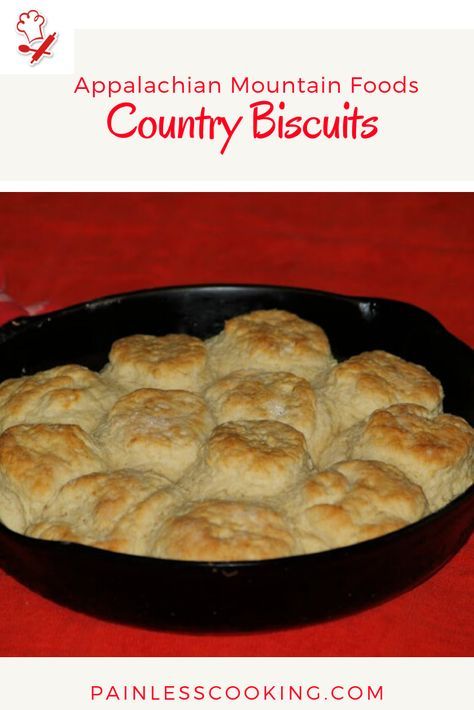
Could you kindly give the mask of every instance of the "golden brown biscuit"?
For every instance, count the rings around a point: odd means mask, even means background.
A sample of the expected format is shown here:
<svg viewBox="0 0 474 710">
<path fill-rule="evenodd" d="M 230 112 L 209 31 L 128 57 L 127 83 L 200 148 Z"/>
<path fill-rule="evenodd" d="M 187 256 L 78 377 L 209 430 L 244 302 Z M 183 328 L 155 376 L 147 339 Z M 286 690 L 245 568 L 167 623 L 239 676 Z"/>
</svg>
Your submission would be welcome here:
<svg viewBox="0 0 474 710">
<path fill-rule="evenodd" d="M 474 479 L 474 430 L 461 418 L 447 414 L 435 415 L 419 405 L 400 404 L 375 412 L 366 420 L 337 436 L 323 454 L 322 462 L 325 467 L 331 465 L 336 461 L 351 458 L 377 460 L 396 466 L 413 482 L 422 487 L 432 511 L 439 509 L 467 489 Z"/>
<path fill-rule="evenodd" d="M 90 437 L 81 429 L 74 425 L 56 425 L 39 424 L 35 425 L 20 425 L 10 428 L 0 436 L 0 517 L 7 526 L 20 533 L 40 515 L 44 507 L 60 488 L 70 480 L 91 472 L 104 470 L 104 464 L 98 449 Z"/>
<path fill-rule="evenodd" d="M 165 521 L 170 519 L 176 508 L 182 501 L 181 491 L 175 486 L 161 488 L 129 510 L 118 522 L 105 540 L 100 543 L 100 547 L 113 551 L 141 555 L 151 555 L 155 545 L 158 534 Z"/>
<path fill-rule="evenodd" d="M 295 554 L 296 544 L 286 520 L 279 512 L 267 506 L 246 504 L 227 501 L 206 501 L 194 505 L 188 510 L 168 520 L 162 528 L 152 554 L 159 557 L 184 560 L 207 561 L 229 561 L 273 558 Z"/>
<path fill-rule="evenodd" d="M 197 395 L 190 392 L 175 390 L 141 389 L 122 397 L 110 411 L 107 417 L 97 431 L 97 436 L 112 468 L 139 468 L 156 471 L 172 479 L 176 481 L 195 460 L 201 446 L 212 427 L 213 422 L 205 401 Z"/>
<path fill-rule="evenodd" d="M 249 368 L 270 371 L 285 371 L 310 380 L 314 379 L 334 363 L 327 337 L 320 327 L 286 311 L 274 310 L 259 310 L 227 320 L 224 329 L 221 333 L 207 341 L 210 368 L 218 378 L 234 371 Z"/>
<path fill-rule="evenodd" d="M 309 553 L 349 545 L 394 531 L 419 519 L 428 511 L 427 501 L 421 488 L 411 482 L 396 468 L 377 461 L 354 460 L 337 463 L 332 469 L 315 474 L 296 489 L 288 504 L 291 515 L 304 552 Z"/>
<path fill-rule="evenodd" d="M 97 426 L 98 422 L 121 394 L 119 389 L 106 383 L 98 374 L 78 365 L 65 365 L 32 375 L 5 381 L 0 386 L 0 431 L 19 424 L 53 423 L 64 424 L 76 424 L 89 433 Z"/>
<path fill-rule="evenodd" d="M 114 342 L 109 355 L 110 364 L 105 368 L 104 373 L 109 378 L 116 381 L 130 391 L 143 388 L 176 389 L 199 391 L 205 383 L 206 373 L 207 352 L 203 341 L 198 338 L 184 334 L 172 334 L 164 336 L 136 335 L 123 338 Z"/>
<path fill-rule="evenodd" d="M 254 500 L 278 496 L 298 480 L 305 476 L 310 469 L 311 463 L 304 437 L 299 431 L 285 424 L 274 421 L 238 421 L 220 425 L 214 429 L 204 450 L 202 460 L 187 480 L 186 484 L 193 498 L 222 498 Z"/>
<path fill-rule="evenodd" d="M 318 397 L 308 381 L 286 372 L 270 372 L 242 370 L 232 373 L 217 381 L 205 391 L 205 397 L 218 423 L 242 420 L 273 420 L 288 424 L 304 434 L 311 455 L 316 461 L 331 434 L 330 420 L 323 402 Z"/>
<path fill-rule="evenodd" d="M 77 478 L 63 486 L 42 512 L 40 520 L 26 530 L 27 534 L 38 538 L 73 541 L 123 552 L 145 551 L 147 528 L 155 528 L 171 508 L 177 504 L 177 498 L 172 492 L 168 480 L 156 474 L 129 470 L 102 473 L 94 473 Z M 148 515 L 143 514 L 144 509 Z"/>
<path fill-rule="evenodd" d="M 368 416 L 375 410 L 385 408 L 398 403 L 408 403 L 419 404 L 436 413 L 441 411 L 443 392 L 440 382 L 423 367 L 406 361 L 394 355 L 381 351 L 363 352 L 335 366 L 330 372 L 322 393 L 328 404 L 335 430 L 340 431 L 349 427 Z"/>
</svg>

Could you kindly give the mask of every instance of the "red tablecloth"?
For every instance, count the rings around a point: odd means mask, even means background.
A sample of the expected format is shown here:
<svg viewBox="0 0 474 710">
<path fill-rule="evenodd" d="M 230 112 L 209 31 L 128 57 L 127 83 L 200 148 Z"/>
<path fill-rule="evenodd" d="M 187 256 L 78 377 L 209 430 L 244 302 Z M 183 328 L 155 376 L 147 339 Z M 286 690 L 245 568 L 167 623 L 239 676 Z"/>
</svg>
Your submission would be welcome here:
<svg viewBox="0 0 474 710">
<path fill-rule="evenodd" d="M 109 293 L 161 285 L 213 282 L 273 283 L 302 286 L 352 294 L 385 296 L 410 301 L 432 311 L 450 330 L 467 342 L 474 343 L 473 297 L 474 205 L 473 194 L 0 194 L 0 262 L 9 295 L 22 306 L 45 301 L 53 308 Z M 292 630 L 252 634 L 198 636 L 140 630 L 97 620 L 63 608 L 34 594 L 0 571 L 0 655 L 471 655 L 474 649 L 474 545 L 471 541 L 444 569 L 418 588 L 378 607 L 338 621 Z"/>
</svg>

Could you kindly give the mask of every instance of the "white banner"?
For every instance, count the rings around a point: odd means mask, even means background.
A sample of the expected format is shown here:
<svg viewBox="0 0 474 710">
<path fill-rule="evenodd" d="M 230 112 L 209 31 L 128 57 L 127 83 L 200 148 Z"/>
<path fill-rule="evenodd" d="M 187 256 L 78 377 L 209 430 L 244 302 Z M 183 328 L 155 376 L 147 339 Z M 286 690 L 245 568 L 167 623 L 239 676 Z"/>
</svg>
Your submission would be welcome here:
<svg viewBox="0 0 474 710">
<path fill-rule="evenodd" d="M 474 704 L 471 683 L 473 664 L 470 659 L 436 658 L 252 658 L 113 658 L 41 659 L 25 658 L 21 659 L 2 659 L 0 666 L 0 706 L 6 710 L 79 710 L 96 708 L 127 707 L 236 708 L 326 707 L 331 708 L 380 708 L 384 710 L 419 710 L 424 707 L 433 710 L 471 710 Z"/>
</svg>

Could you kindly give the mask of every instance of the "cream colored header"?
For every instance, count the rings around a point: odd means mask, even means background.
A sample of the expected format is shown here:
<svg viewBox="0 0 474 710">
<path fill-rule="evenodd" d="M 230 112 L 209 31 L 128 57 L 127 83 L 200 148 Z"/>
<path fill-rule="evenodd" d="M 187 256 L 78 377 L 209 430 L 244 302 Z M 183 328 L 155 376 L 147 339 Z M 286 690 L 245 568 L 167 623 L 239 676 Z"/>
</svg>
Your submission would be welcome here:
<svg viewBox="0 0 474 710">
<path fill-rule="evenodd" d="M 76 32 L 74 75 L 29 75 L 0 77 L 3 102 L 0 180 L 249 180 L 335 180 L 473 180 L 471 118 L 474 105 L 469 73 L 474 59 L 474 31 L 265 31 L 253 30 L 101 31 Z"/>
</svg>

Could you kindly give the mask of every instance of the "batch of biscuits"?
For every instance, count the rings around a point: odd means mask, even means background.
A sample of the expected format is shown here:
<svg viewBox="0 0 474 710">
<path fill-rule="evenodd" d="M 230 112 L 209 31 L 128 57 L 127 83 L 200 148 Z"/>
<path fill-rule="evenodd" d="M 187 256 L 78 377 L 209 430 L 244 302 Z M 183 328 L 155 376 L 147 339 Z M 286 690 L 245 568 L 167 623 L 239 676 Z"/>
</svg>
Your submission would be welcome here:
<svg viewBox="0 0 474 710">
<path fill-rule="evenodd" d="M 333 357 L 327 336 L 320 327 L 286 311 L 262 309 L 227 320 L 221 333 L 207 340 L 184 334 L 126 336 L 112 344 L 107 366 L 99 374 L 75 363 L 7 381 L 0 385 L 0 519 L 8 528 L 31 537 L 79 543 L 123 553 L 181 560 L 214 561 L 256 560 L 318 552 L 360 542 L 397 530 L 445 506 L 474 482 L 474 431 L 464 419 L 442 412 L 443 391 L 440 382 L 421 366 L 382 351 L 365 352 L 338 363 Z"/>
</svg>

